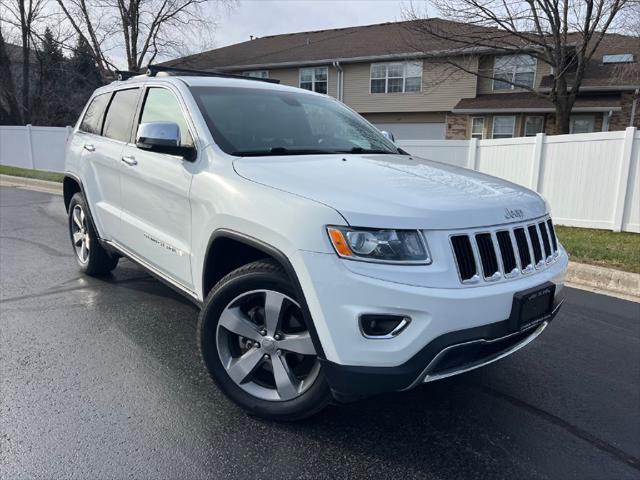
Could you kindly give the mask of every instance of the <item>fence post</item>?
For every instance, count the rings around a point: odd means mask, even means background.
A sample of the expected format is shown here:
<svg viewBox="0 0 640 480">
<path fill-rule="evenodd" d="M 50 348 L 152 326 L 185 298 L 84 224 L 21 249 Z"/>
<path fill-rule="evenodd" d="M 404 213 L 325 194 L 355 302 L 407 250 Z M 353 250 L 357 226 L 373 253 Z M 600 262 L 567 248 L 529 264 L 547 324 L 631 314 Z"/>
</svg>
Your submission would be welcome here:
<svg viewBox="0 0 640 480">
<path fill-rule="evenodd" d="M 531 188 L 537 192 L 540 192 L 542 175 L 543 148 L 546 136 L 545 133 L 538 133 L 535 138 L 532 161 L 532 166 L 531 170 L 530 183 Z"/>
<path fill-rule="evenodd" d="M 618 232 L 622 231 L 623 220 L 630 173 L 632 153 L 636 127 L 626 127 L 623 143 L 622 154 L 618 176 L 617 188 L 615 192 L 615 206 L 612 229 L 613 231 Z"/>
<path fill-rule="evenodd" d="M 467 162 L 467 168 L 474 170 L 478 170 L 477 156 L 478 144 L 478 138 L 471 138 L 468 143 Z"/>
<path fill-rule="evenodd" d="M 31 169 L 35 169 L 34 155 L 33 153 L 32 130 L 32 125 L 27 123 L 26 127 L 27 135 L 28 151 L 29 163 L 31 167 Z"/>
</svg>

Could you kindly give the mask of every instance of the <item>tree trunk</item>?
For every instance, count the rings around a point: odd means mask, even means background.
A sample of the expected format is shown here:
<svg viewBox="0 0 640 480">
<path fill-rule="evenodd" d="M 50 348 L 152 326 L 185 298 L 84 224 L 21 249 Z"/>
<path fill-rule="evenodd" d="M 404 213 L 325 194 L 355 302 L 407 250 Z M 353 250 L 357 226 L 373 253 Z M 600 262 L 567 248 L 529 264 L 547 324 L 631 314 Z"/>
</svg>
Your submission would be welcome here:
<svg viewBox="0 0 640 480">
<path fill-rule="evenodd" d="M 29 26 L 27 22 L 24 2 L 20 2 L 21 25 L 22 43 L 22 77 L 21 81 L 22 85 L 22 118 L 25 124 L 30 123 L 30 113 L 31 109 L 30 100 L 30 65 L 29 36 Z"/>
<path fill-rule="evenodd" d="M 556 128 L 556 134 L 570 134 L 570 122 L 571 110 L 564 105 L 560 102 L 555 104 Z"/>
</svg>

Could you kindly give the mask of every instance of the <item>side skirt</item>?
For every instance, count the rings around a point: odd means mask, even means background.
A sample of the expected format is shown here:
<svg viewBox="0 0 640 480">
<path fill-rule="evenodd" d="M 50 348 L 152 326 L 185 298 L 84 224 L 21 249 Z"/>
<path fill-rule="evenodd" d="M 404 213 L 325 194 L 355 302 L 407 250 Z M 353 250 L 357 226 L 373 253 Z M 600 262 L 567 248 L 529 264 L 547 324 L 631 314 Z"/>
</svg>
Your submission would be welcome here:
<svg viewBox="0 0 640 480">
<path fill-rule="evenodd" d="M 127 258 L 141 267 L 154 277 L 185 297 L 195 304 L 198 308 L 202 308 L 202 303 L 198 298 L 195 292 L 187 288 L 165 275 L 156 268 L 139 257 L 115 241 L 103 240 L 101 238 L 100 243 L 107 249 L 113 251 Z"/>
</svg>

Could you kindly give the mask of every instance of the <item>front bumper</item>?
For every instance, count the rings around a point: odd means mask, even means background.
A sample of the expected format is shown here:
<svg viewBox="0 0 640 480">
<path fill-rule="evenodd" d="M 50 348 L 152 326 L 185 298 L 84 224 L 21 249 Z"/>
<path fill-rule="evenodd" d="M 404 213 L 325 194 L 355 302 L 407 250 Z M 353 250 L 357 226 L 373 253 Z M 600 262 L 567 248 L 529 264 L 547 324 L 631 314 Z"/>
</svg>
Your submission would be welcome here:
<svg viewBox="0 0 640 480">
<path fill-rule="evenodd" d="M 515 332 L 510 330 L 508 319 L 503 321 L 483 326 L 448 333 L 433 340 L 405 364 L 394 367 L 369 367 L 340 365 L 327 361 L 323 361 L 323 371 L 330 385 L 335 398 L 340 401 L 349 401 L 383 392 L 407 390 L 420 384 L 437 380 L 469 371 L 487 365 L 507 356 L 525 346 L 536 338 L 556 316 L 563 302 L 560 298 L 555 304 L 552 313 L 539 322 L 523 331 Z"/>
<path fill-rule="evenodd" d="M 451 346 L 474 341 L 475 350 L 489 351 L 487 355 L 478 353 L 480 362 L 468 361 L 460 368 L 467 369 L 477 363 L 481 365 L 494 356 L 496 347 L 500 356 L 515 351 L 514 344 L 502 338 L 513 333 L 508 324 L 515 293 L 539 286 L 547 282 L 555 284 L 554 306 L 559 306 L 563 297 L 563 286 L 568 257 L 562 248 L 559 257 L 545 269 L 530 275 L 503 282 L 453 288 L 436 288 L 404 284 L 363 274 L 364 264 L 357 273 L 334 254 L 299 251 L 294 265 L 313 321 L 318 341 L 322 344 L 324 371 L 336 395 L 365 395 L 379 392 L 405 389 L 420 382 L 428 375 L 427 380 L 434 379 L 436 372 L 433 361 L 439 353 Z M 405 330 L 397 336 L 386 340 L 365 338 L 360 331 L 358 317 L 364 314 L 384 314 L 410 316 L 412 320 Z M 443 372 L 441 363 L 436 371 L 439 379 Z M 446 358 L 449 363 L 453 354 L 450 349 Z M 476 348 L 484 343 L 486 348 Z M 527 338 L 511 338 L 519 341 Z"/>
</svg>

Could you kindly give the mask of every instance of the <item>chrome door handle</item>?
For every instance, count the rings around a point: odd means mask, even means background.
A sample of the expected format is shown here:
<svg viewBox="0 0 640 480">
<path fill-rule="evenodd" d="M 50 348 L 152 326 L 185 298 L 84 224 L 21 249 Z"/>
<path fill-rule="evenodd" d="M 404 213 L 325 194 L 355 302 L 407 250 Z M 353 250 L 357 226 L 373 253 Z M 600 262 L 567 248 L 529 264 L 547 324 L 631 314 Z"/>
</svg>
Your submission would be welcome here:
<svg viewBox="0 0 640 480">
<path fill-rule="evenodd" d="M 84 147 L 84 149 L 90 152 L 94 152 L 95 150 L 95 146 L 91 144 L 85 144 Z"/>
<path fill-rule="evenodd" d="M 134 166 L 138 163 L 134 156 L 123 156 L 121 159 L 123 162 L 130 166 Z"/>
</svg>

